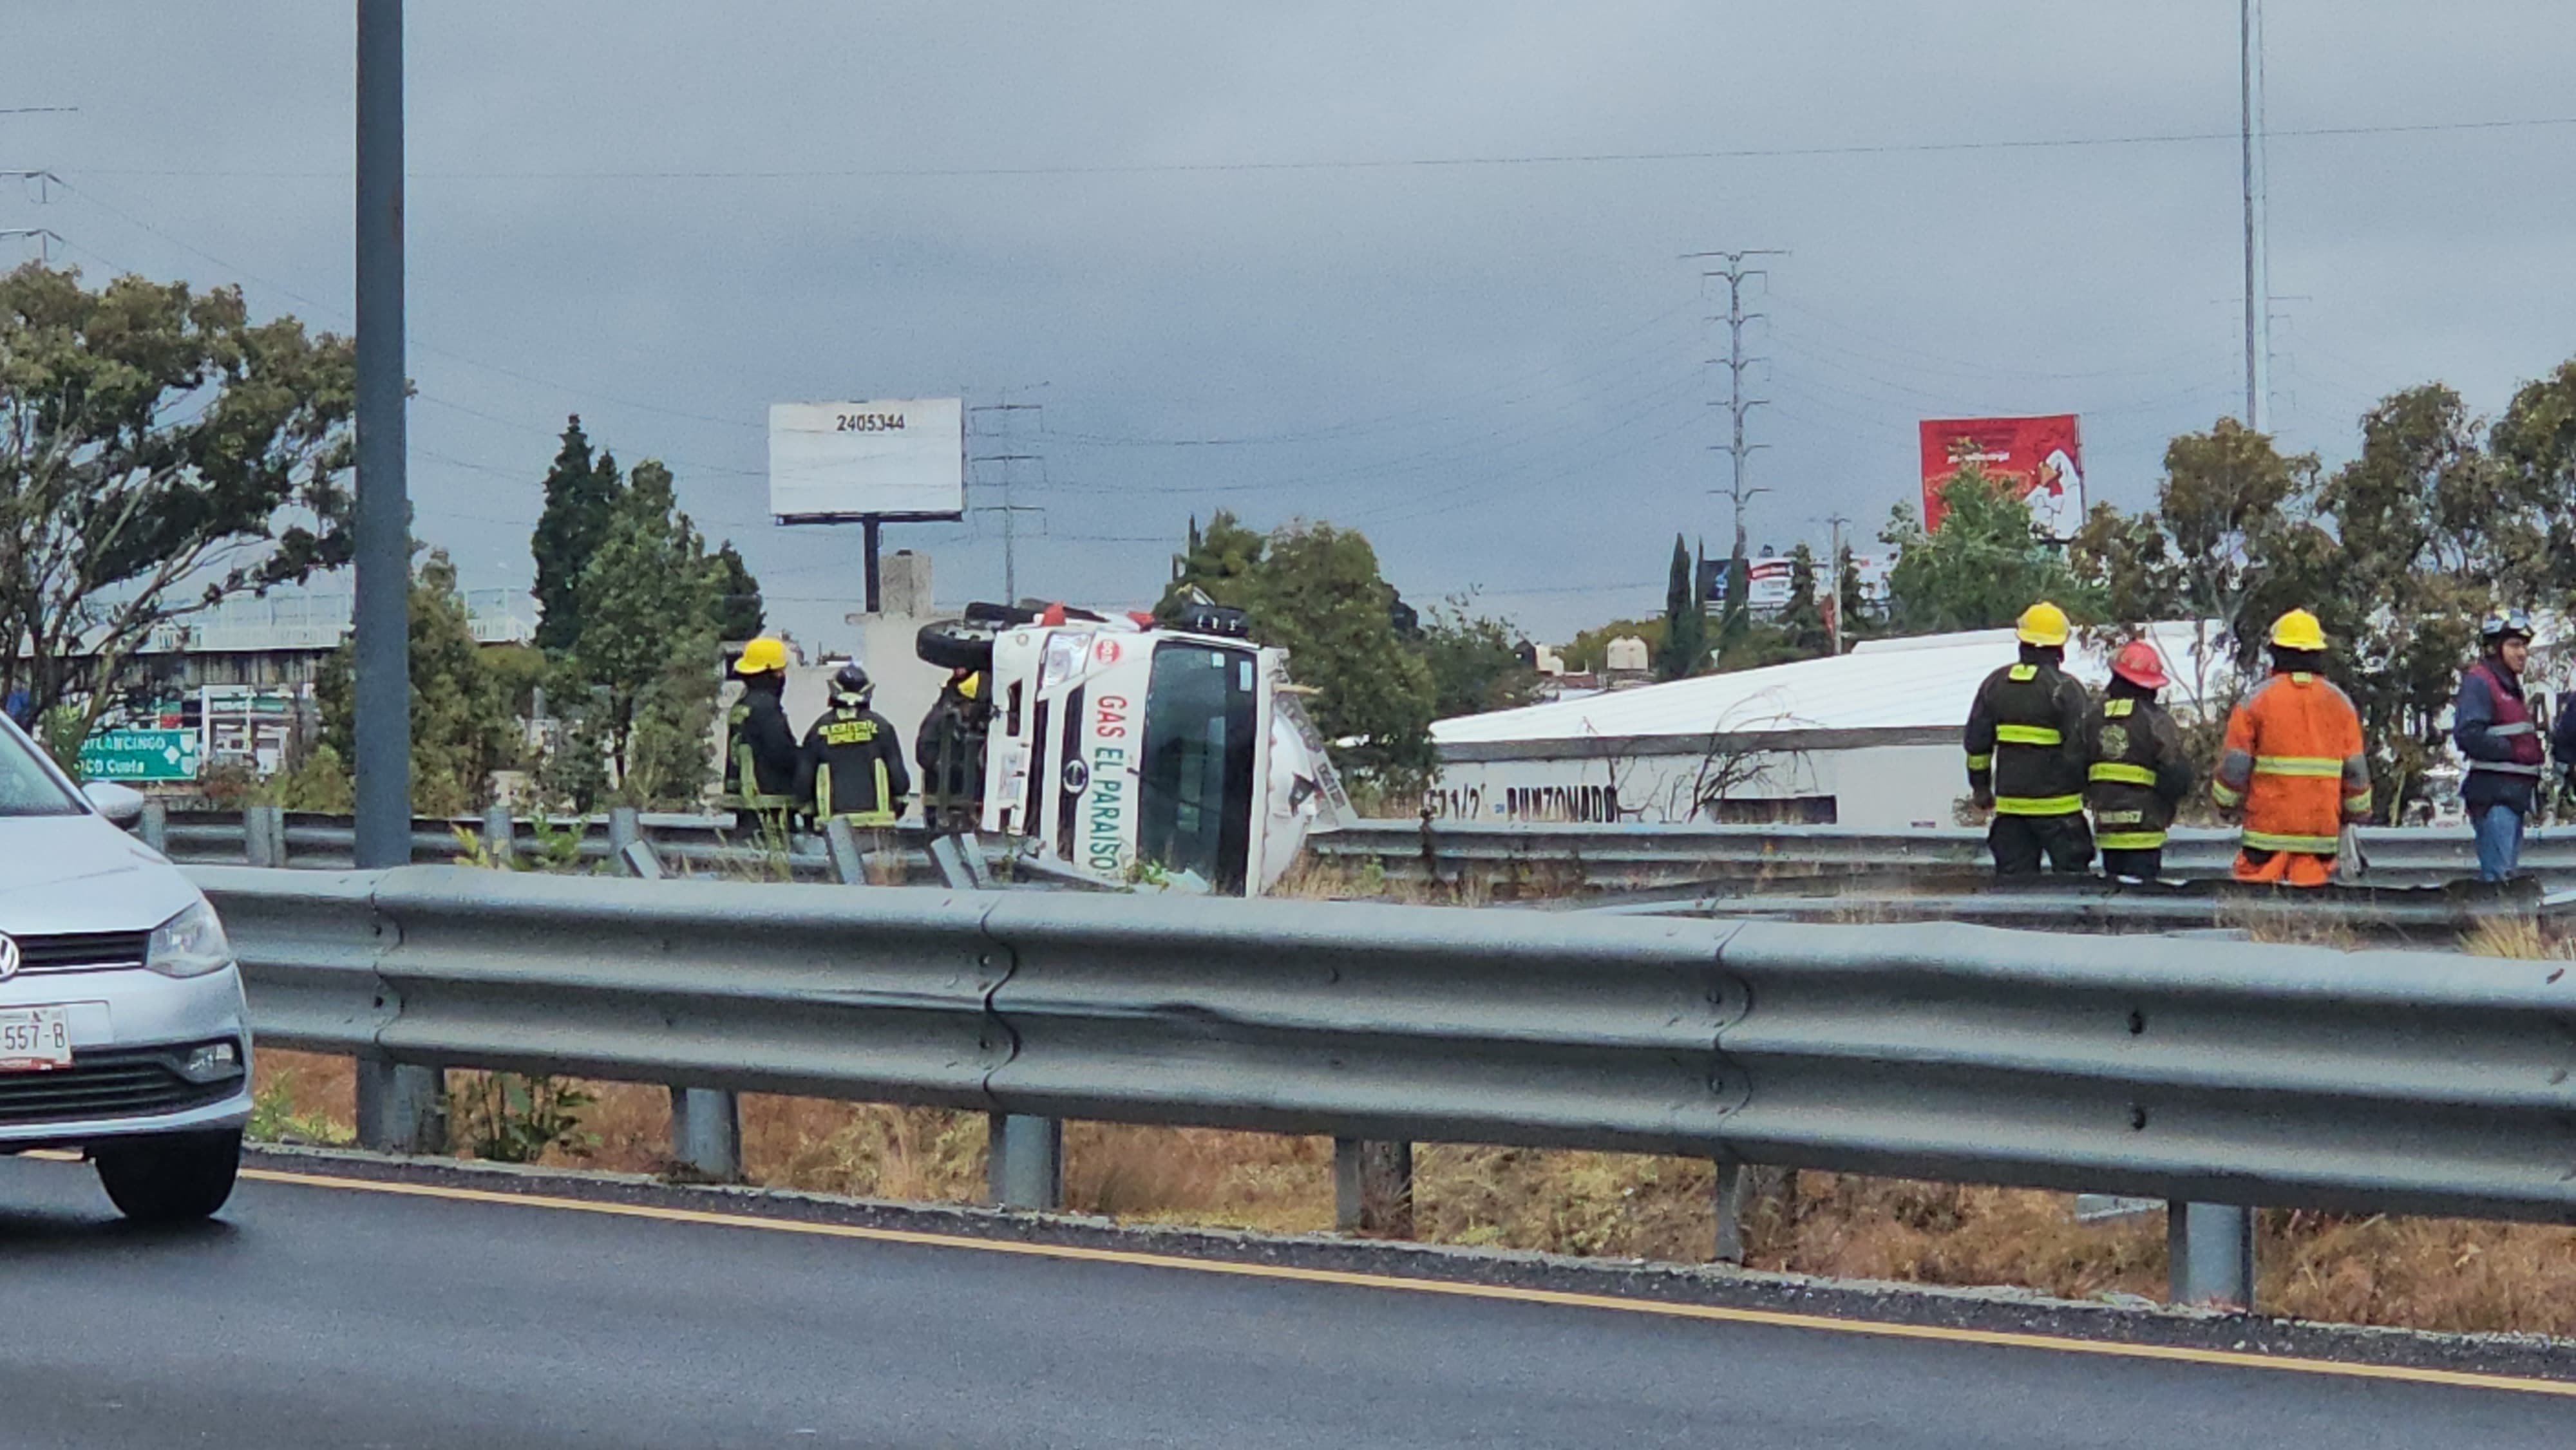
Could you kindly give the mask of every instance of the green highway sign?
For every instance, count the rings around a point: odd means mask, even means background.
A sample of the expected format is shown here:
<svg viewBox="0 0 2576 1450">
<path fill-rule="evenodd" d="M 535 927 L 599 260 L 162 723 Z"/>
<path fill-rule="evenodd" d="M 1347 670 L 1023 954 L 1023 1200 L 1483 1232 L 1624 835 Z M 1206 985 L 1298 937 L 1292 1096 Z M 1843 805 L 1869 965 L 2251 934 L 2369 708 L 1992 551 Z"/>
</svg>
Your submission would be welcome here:
<svg viewBox="0 0 2576 1450">
<path fill-rule="evenodd" d="M 80 763 L 85 780 L 133 782 L 191 781 L 198 777 L 200 765 L 200 737 L 197 731 L 181 729 L 155 729 L 147 730 L 109 730 L 93 736 L 81 748 Z"/>
</svg>

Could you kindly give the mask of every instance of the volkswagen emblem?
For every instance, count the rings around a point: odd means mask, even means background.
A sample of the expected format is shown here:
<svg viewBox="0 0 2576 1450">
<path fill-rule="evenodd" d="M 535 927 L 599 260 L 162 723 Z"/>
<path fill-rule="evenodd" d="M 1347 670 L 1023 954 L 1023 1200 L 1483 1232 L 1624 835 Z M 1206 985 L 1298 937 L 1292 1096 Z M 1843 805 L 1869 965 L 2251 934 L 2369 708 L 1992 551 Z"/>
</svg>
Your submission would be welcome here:
<svg viewBox="0 0 2576 1450">
<path fill-rule="evenodd" d="M 5 934 L 0 934 L 0 982 L 12 979 L 19 972 L 22 962 L 22 954 L 19 945 L 15 939 Z"/>
<path fill-rule="evenodd" d="M 1090 780 L 1090 773 L 1086 763 L 1080 757 L 1066 760 L 1062 772 L 1063 789 L 1069 794 L 1079 794 L 1087 788 Z"/>
</svg>

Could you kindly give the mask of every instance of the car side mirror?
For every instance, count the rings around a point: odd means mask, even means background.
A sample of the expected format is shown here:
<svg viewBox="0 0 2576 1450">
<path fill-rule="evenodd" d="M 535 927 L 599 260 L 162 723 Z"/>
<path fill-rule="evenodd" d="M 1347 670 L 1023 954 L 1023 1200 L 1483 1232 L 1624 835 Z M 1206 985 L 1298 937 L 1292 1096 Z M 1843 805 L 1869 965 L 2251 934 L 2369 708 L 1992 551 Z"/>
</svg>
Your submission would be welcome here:
<svg viewBox="0 0 2576 1450">
<path fill-rule="evenodd" d="M 90 782 L 83 787 L 84 794 L 93 808 L 110 822 L 121 827 L 130 826 L 141 818 L 146 802 L 144 795 L 130 787 L 110 782 Z"/>
</svg>

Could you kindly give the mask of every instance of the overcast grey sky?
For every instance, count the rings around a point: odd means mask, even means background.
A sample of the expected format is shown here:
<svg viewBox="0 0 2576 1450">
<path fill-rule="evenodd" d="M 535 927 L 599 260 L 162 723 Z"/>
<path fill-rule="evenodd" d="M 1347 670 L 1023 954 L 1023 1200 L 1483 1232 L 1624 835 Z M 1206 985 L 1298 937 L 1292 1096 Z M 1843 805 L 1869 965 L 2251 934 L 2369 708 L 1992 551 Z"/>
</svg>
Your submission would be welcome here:
<svg viewBox="0 0 2576 1450">
<path fill-rule="evenodd" d="M 525 585 L 539 480 L 569 411 L 624 460 L 666 458 L 700 522 L 743 546 L 786 624 L 828 644 L 856 591 L 856 530 L 778 530 L 765 521 L 765 406 L 774 400 L 942 395 L 1043 402 L 1043 430 L 975 449 L 1044 454 L 1015 491 L 1048 512 L 1019 558 L 1022 590 L 1114 605 L 1150 601 L 1188 516 L 1227 506 L 1260 526 L 1303 515 L 1363 528 L 1409 598 L 1469 589 L 1543 638 L 1656 607 L 1676 526 L 1722 541 L 1718 349 L 1691 250 L 1774 246 L 1759 351 L 1754 540 L 1786 547 L 1841 511 L 1874 532 L 1915 486 L 1918 417 L 2079 411 L 2095 498 L 2147 502 L 2165 438 L 2241 408 L 2235 0 L 1394 5 L 413 3 L 409 20 L 411 478 L 422 536 L 455 554 L 470 586 Z M 2277 426 L 2291 445 L 2345 455 L 2358 411 L 2391 388 L 2441 377 L 2488 411 L 2576 348 L 2576 124 L 2302 137 L 2325 129 L 2576 119 L 2576 21 L 2562 0 L 2272 0 L 2268 7 Z M 352 6 L 345 0 L 11 0 L 0 23 L 0 106 L 76 105 L 76 114 L 0 116 L 0 166 L 58 172 L 50 199 L 0 186 L 0 227 L 48 226 L 85 270 L 242 283 L 256 307 L 349 326 Z M 892 528 L 888 542 L 933 550 L 943 602 L 999 592 L 998 526 Z M 1273 165 L 1849 148 L 1854 154 L 1280 168 Z M 2209 135 L 2224 138 L 1924 151 L 1923 144 Z"/>
</svg>

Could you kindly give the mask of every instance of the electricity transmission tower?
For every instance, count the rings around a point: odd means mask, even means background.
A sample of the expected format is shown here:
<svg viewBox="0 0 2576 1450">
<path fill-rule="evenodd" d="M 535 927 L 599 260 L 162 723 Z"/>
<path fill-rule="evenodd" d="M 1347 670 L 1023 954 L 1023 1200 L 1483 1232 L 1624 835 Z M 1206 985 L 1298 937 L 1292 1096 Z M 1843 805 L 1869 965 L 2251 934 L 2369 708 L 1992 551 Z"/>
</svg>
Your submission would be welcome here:
<svg viewBox="0 0 2576 1450">
<path fill-rule="evenodd" d="M 1744 354 L 1743 335 L 1746 324 L 1761 319 L 1765 314 L 1744 311 L 1743 286 L 1748 279 L 1768 277 L 1767 269 L 1746 267 L 1747 258 L 1788 255 L 1782 249 L 1742 249 L 1685 254 L 1684 260 L 1723 261 L 1723 268 L 1702 270 L 1703 279 L 1725 281 L 1728 294 L 1727 313 L 1707 320 L 1728 325 L 1727 355 L 1708 362 L 1728 369 L 1727 398 L 1712 401 L 1712 406 L 1726 406 L 1730 415 L 1730 442 L 1720 446 L 1730 459 L 1729 483 L 1725 492 L 1731 503 L 1732 541 L 1731 559 L 1742 560 L 1746 552 L 1745 508 L 1749 499 L 1769 490 L 1747 488 L 1746 466 L 1751 453 L 1769 445 L 1747 442 L 1746 423 L 1750 409 L 1768 404 L 1768 399 L 1745 396 L 1745 369 L 1768 360 Z"/>
<path fill-rule="evenodd" d="M 1041 433 L 1043 404 L 1010 402 L 1006 392 L 1001 402 L 970 408 L 969 413 L 997 415 L 995 429 L 977 436 L 993 439 L 1002 451 L 969 457 L 972 464 L 997 466 L 998 474 L 991 480 L 1000 501 L 969 508 L 971 514 L 999 514 L 1004 548 L 1005 578 L 1004 603 L 1017 604 L 1019 597 L 1016 581 L 1017 517 L 1022 513 L 1044 514 L 1042 506 L 1017 504 L 1013 497 L 1014 471 L 1023 464 L 1037 464 L 1043 480 L 1043 454 L 1018 451 L 1014 416 L 1021 413 L 1038 413 Z"/>
</svg>

